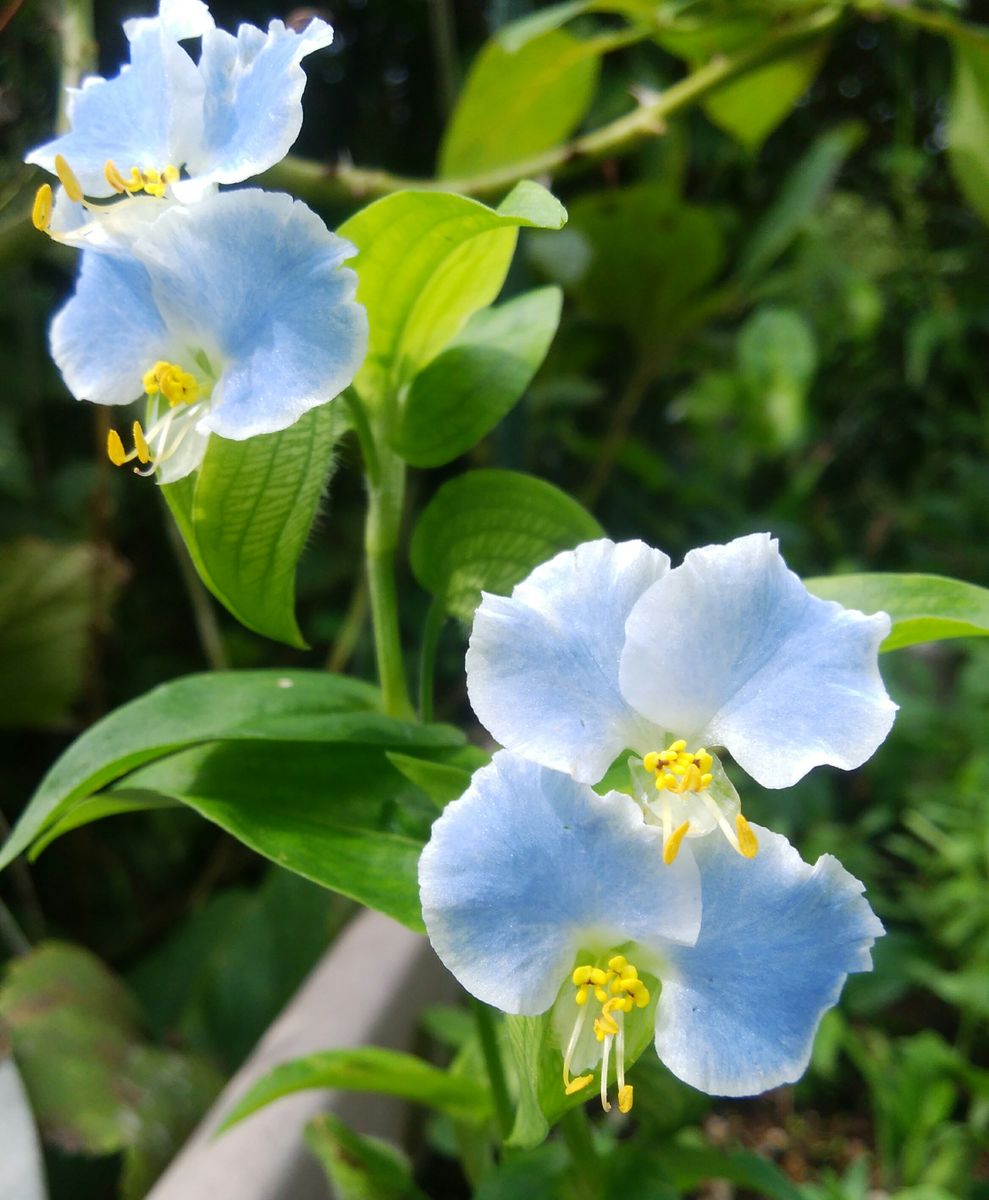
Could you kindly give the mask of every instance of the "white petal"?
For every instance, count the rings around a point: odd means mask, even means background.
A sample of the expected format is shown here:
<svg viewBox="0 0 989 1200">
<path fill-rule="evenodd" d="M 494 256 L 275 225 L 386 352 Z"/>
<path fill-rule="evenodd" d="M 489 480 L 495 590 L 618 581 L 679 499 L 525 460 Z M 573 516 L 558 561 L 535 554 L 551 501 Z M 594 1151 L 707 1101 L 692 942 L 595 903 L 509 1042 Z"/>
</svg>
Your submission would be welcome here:
<svg viewBox="0 0 989 1200">
<path fill-rule="evenodd" d="M 597 782 L 618 753 L 629 747 L 643 753 L 655 748 L 655 731 L 624 701 L 617 682 L 626 618 L 643 592 L 669 570 L 669 557 L 635 540 L 619 544 L 599 539 L 560 554 L 535 569 L 507 598 L 485 594 L 475 616 L 466 662 L 468 688 L 472 707 L 484 726 L 504 746 L 536 762 L 569 773 L 583 782 Z"/>
<path fill-rule="evenodd" d="M 657 1010 L 656 1053 L 680 1079 L 711 1095 L 749 1096 L 799 1079 L 809 1062 L 814 1036 L 823 1013 L 837 1001 L 848 974 L 871 969 L 871 946 L 884 930 L 862 894 L 864 887 L 829 854 L 810 867 L 784 837 L 754 826 L 761 846 L 756 859 L 744 859 L 716 835 L 694 844 L 702 882 L 703 921 L 700 935 L 694 947 L 671 946 Z"/>
<path fill-rule="evenodd" d="M 859 766 L 878 748 L 891 727 L 896 708 L 886 693 L 878 668 L 878 647 L 891 627 L 887 614 L 868 616 L 812 596 L 785 564 L 769 534 L 757 534 L 690 552 L 682 564 L 645 593 L 629 615 L 620 672 L 621 690 L 630 704 L 659 725 L 693 742 L 726 747 L 744 769 L 766 787 L 789 787 L 812 768 L 825 763 L 848 769 Z"/>
<path fill-rule="evenodd" d="M 643 823 L 641 812 L 631 798 L 615 792 L 603 798 L 564 774 L 547 770 L 507 752 L 499 752 L 490 765 L 477 772 L 466 794 L 443 811 L 421 858 L 419 876 L 423 914 L 430 940 L 444 963 L 471 994 L 510 1013 L 534 1015 L 549 1008 L 574 964 L 576 952 L 595 942 L 609 948 L 630 941 L 667 952 L 674 941 L 693 942 L 700 924 L 699 882 L 692 854 L 683 851 L 671 867 L 663 864 L 661 834 Z"/>
</svg>

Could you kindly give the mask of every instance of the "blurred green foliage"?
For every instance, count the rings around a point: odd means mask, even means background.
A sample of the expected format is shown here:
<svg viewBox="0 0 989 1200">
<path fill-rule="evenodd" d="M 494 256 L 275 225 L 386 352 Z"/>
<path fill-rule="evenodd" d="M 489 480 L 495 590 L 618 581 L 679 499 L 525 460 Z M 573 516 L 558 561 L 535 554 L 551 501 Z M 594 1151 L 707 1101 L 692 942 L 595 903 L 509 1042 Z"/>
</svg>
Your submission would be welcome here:
<svg viewBox="0 0 989 1200">
<path fill-rule="evenodd" d="M 547 282 L 563 289 L 563 318 L 546 360 L 516 405 L 545 349 L 537 331 L 526 361 L 495 361 L 499 329 L 470 326 L 434 364 L 438 385 L 421 403 L 455 408 L 460 399 L 444 356 L 459 354 L 489 390 L 496 428 L 468 453 L 471 466 L 533 473 L 566 538 L 573 522 L 558 489 L 585 501 L 611 537 L 642 537 L 678 557 L 691 546 L 769 527 L 800 574 L 918 570 L 989 585 L 987 150 L 986 48 L 886 19 L 855 19 L 817 45 L 722 89 L 629 153 L 572 171 L 557 186 L 571 213 L 564 232 L 523 231 L 503 296 L 517 306 Z M 852 979 L 841 1011 L 827 1016 L 805 1081 L 755 1102 L 715 1102 L 682 1086 L 648 1054 L 634 1067 L 635 1123 L 597 1125 L 574 1192 L 575 1109 L 554 1142 L 512 1156 L 477 1183 L 476 1196 L 776 1197 L 782 1200 L 979 1200 L 989 1189 L 989 804 L 989 647 L 957 643 L 886 655 L 883 667 L 902 712 L 885 748 L 852 778 L 820 771 L 791 794 L 754 793 L 746 811 L 794 837 L 806 857 L 832 851 L 862 880 L 887 928 L 872 975 Z M 179 809 L 133 813 L 59 840 L 32 866 L 0 877 L 0 897 L 38 951 L 9 965 L 0 994 L 0 1021 L 25 1077 L 48 1132 L 53 1200 L 140 1195 L 224 1074 L 234 1070 L 344 918 L 347 906 L 308 882 L 269 870 L 228 836 Z M 71 284 L 72 257 L 25 227 L 33 179 L 19 157 L 48 134 L 56 107 L 58 8 L 24 5 L 0 41 L 0 264 L 0 348 L 5 386 L 0 394 L 0 806 L 11 823 L 50 762 L 91 721 L 160 682 L 203 667 L 216 652 L 167 535 L 157 488 L 108 467 L 102 413 L 70 401 L 46 353 L 45 324 Z M 588 42 L 615 42 L 619 19 L 582 14 L 559 30 L 541 9 L 521 51 L 490 40 L 451 125 L 442 86 L 500 26 L 531 11 L 525 1 L 346 0 L 334 9 L 335 47 L 311 62 L 303 153 L 430 175 L 437 158 L 446 177 L 490 169 L 609 120 L 683 76 L 684 65 L 735 52 L 797 3 L 674 6 L 714 14 L 707 31 L 659 30 L 601 59 Z M 295 587 L 306 651 L 269 642 L 215 612 L 224 658 L 238 667 L 332 666 L 372 677 L 364 588 L 352 580 L 362 541 L 363 496 L 352 435 L 343 437 Z M 447 1161 L 458 1148 L 475 1168 L 491 1165 L 449 1114 L 429 1122 L 430 1160 L 413 1180 L 408 1163 L 329 1121 L 308 1137 L 341 1195 L 469 1195 L 468 1184 Z M 419 642 L 433 593 L 461 617 L 484 571 L 464 582 L 422 565 L 435 513 L 451 503 L 444 448 L 410 451 L 443 471 L 412 477 L 420 553 L 400 579 L 407 645 Z M 463 633 L 451 625 L 440 642 L 436 694 L 441 718 L 470 720 L 462 685 Z M 540 112 L 522 142 L 489 123 L 499 89 L 525 89 L 533 75 Z M 394 756 L 393 773 L 446 800 L 444 766 Z M 95 29 L 107 71 L 122 52 L 117 2 L 97 5 Z M 432 1020 L 461 1062 L 480 1069 L 473 1025 Z M 291 589 L 282 577 L 256 627 L 289 627 Z M 195 1080 L 195 1103 L 147 1115 L 148 1097 L 169 1106 L 168 1078 Z M 269 5 L 214 4 L 220 24 L 268 20 Z M 69 956 L 74 987 L 38 1012 L 50 973 Z M 430 16 L 452 14 L 464 60 L 431 34 Z M 87 1065 L 81 1085 L 51 1067 L 55 1051 Z M 111 1078 L 134 1085 L 127 1110 L 97 1085 Z M 333 197 L 323 214 L 336 225 L 359 207 Z M 632 25 L 650 5 L 615 5 Z M 82 1051 L 99 1021 L 100 1053 Z M 922 11 L 950 20 L 955 5 Z"/>
</svg>

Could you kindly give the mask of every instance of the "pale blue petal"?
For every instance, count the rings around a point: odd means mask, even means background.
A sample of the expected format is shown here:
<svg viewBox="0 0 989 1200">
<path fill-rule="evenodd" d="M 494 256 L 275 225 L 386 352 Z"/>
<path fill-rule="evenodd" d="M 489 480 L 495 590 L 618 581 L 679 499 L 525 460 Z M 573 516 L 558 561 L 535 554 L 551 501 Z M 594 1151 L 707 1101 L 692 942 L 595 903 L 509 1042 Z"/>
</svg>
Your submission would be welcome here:
<svg viewBox="0 0 989 1200">
<path fill-rule="evenodd" d="M 332 42 L 332 28 L 317 17 L 299 34 L 277 20 L 270 23 L 267 34 L 250 25 L 241 25 L 236 38 L 218 29 L 205 35 L 199 67 L 206 87 L 204 106 L 204 142 L 201 154 L 190 163 L 191 174 L 222 183 L 239 182 L 266 169 L 283 158 L 297 138 L 302 122 L 301 101 L 307 78 L 300 65 L 302 58 Z"/>
<path fill-rule="evenodd" d="M 693 847 L 701 871 L 703 914 L 701 933 L 694 947 L 670 946 L 657 1010 L 656 1049 L 661 1060 L 683 1081 L 711 1095 L 751 1096 L 798 1079 L 807 1067 L 816 1030 L 824 1012 L 836 1003 L 848 974 L 871 969 L 871 946 L 884 930 L 862 894 L 863 886 L 829 854 L 809 866 L 784 837 L 754 826 L 761 846 L 756 859 L 743 859 L 720 837 L 705 838 Z"/>
<path fill-rule="evenodd" d="M 560 554 L 535 569 L 507 598 L 485 594 L 475 616 L 466 662 L 469 699 L 480 721 L 502 745 L 536 762 L 567 772 L 583 782 L 597 782 L 620 751 L 630 747 L 642 753 L 655 749 L 656 731 L 631 708 L 620 693 L 618 675 L 626 617 L 644 591 L 669 570 L 668 556 L 635 540 L 619 544 L 601 539 Z"/>
<path fill-rule="evenodd" d="M 448 806 L 435 825 L 420 862 L 419 878 L 423 915 L 430 939 L 441 960 L 471 994 L 507 1012 L 533 1015 L 549 1008 L 573 965 L 576 951 L 597 943 L 606 949 L 630 941 L 668 951 L 673 940 L 693 942 L 700 922 L 698 876 L 691 854 L 683 851 L 672 866 L 663 865 L 661 834 L 643 823 L 641 812 L 630 798 L 617 792 L 602 797 L 570 778 L 503 751 L 477 773 L 464 797 Z"/>
<path fill-rule="evenodd" d="M 177 41 L 201 36 L 214 27 L 213 19 L 206 4 L 199 0 L 161 0 L 157 16 L 153 18 L 132 18 L 123 23 L 124 32 L 130 41 L 134 41 L 149 29 L 156 29 L 172 40 Z"/>
<path fill-rule="evenodd" d="M 112 159 L 125 176 L 134 165 L 142 169 L 161 169 L 170 164 L 181 166 L 201 145 L 203 81 L 195 64 L 181 46 L 162 35 L 151 19 L 131 43 L 131 62 L 110 80 L 96 76 L 87 78 L 80 89 L 71 90 L 68 108 L 70 132 L 32 151 L 25 159 L 53 173 L 55 155 L 61 153 L 75 173 L 86 195 L 104 198 L 115 194 L 103 175 L 106 162 Z"/>
<path fill-rule="evenodd" d="M 649 719 L 693 743 L 726 747 L 742 768 L 766 787 L 789 787 L 816 765 L 828 764 L 847 769 L 857 767 L 874 753 L 891 727 L 897 706 L 887 696 L 878 668 L 878 647 L 891 628 L 887 614 L 868 616 L 812 596 L 785 564 L 769 534 L 757 534 L 689 552 L 682 564 L 646 591 L 629 615 L 620 673 L 621 689 L 628 702 Z"/>
<path fill-rule="evenodd" d="M 354 301 L 356 275 L 339 264 L 355 252 L 350 244 L 330 232 L 309 208 L 288 196 L 250 189 L 213 195 L 191 207 L 177 206 L 165 213 L 133 247 L 152 275 L 155 300 L 176 342 L 189 353 L 202 349 L 221 372 L 209 409 L 198 429 L 236 440 L 287 428 L 308 410 L 335 397 L 350 383 L 366 353 L 367 323 L 364 309 Z"/>
<path fill-rule="evenodd" d="M 144 395 L 143 374 L 156 360 L 167 356 L 168 334 L 152 298 L 150 281 L 144 265 L 130 258 L 87 251 L 82 254 L 80 271 L 74 294 L 53 319 L 50 334 L 51 353 L 74 397 L 104 404 L 126 404 Z"/>
</svg>

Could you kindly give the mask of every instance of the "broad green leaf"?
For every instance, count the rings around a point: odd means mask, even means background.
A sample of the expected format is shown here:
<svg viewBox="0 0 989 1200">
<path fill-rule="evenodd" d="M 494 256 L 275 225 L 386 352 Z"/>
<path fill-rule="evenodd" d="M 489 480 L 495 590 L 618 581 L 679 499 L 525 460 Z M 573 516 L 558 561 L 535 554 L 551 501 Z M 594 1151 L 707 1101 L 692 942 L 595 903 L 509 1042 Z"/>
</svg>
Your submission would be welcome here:
<svg viewBox="0 0 989 1200">
<path fill-rule="evenodd" d="M 222 1081 L 213 1069 L 193 1057 L 143 1043 L 138 1028 L 138 1013 L 133 997 L 95 957 L 78 947 L 50 941 L 10 965 L 0 993 L 0 1018 L 9 1037 L 28 1093 L 46 1139 L 70 1151 L 97 1154 L 125 1153 L 122 1194 L 126 1200 L 140 1200 L 217 1092 Z"/>
<path fill-rule="evenodd" d="M 447 482 L 439 489 L 421 515 L 412 539 L 411 561 L 418 583 L 442 601 L 449 615 L 469 622 L 483 590 L 505 595 L 534 568 L 558 552 L 601 535 L 600 527 L 593 517 L 573 499 L 550 484 L 531 476 L 503 470 L 472 471 Z"/>
<path fill-rule="evenodd" d="M 33 1114 L 14 1060 L 9 1057 L 0 1057 L 0 1195 L 23 1200 L 46 1200 L 47 1192 L 42 1154 Z"/>
<path fill-rule="evenodd" d="M 656 1147 L 655 1154 L 657 1162 L 681 1191 L 691 1190 L 704 1181 L 712 1179 L 723 1179 L 739 1185 L 769 1200 L 803 1200 L 804 1194 L 772 1161 L 746 1151 L 720 1152 L 708 1146 L 691 1146 L 670 1142 Z"/>
<path fill-rule="evenodd" d="M 806 422 L 806 401 L 817 367 L 817 347 L 813 331 L 799 312 L 791 309 L 766 307 L 758 310 L 745 322 L 738 336 L 737 353 L 740 378 L 751 402 L 760 407 L 773 442 L 778 449 L 789 449 L 801 438 Z"/>
<path fill-rule="evenodd" d="M 440 762 L 395 752 L 387 752 L 388 759 L 397 770 L 422 791 L 440 808 L 460 797 L 469 785 L 473 772 L 490 761 L 490 756 L 478 748 L 471 746 L 465 746 L 455 762 L 450 759 Z"/>
<path fill-rule="evenodd" d="M 368 1092 L 390 1095 L 423 1105 L 465 1121 L 485 1121 L 490 1114 L 490 1094 L 480 1082 L 444 1071 L 408 1053 L 375 1047 L 326 1050 L 281 1064 L 252 1086 L 236 1104 L 221 1126 L 224 1131 L 264 1106 L 288 1094 L 312 1088 Z"/>
<path fill-rule="evenodd" d="M 427 1200 L 426 1196 L 415 1184 L 410 1163 L 405 1155 L 395 1147 L 380 1139 L 356 1133 L 331 1114 L 324 1114 L 312 1119 L 305 1132 L 306 1143 L 319 1160 L 338 1200 Z"/>
<path fill-rule="evenodd" d="M 961 637 L 989 635 L 989 590 L 948 577 L 920 574 L 867 573 L 805 579 L 806 586 L 816 595 L 868 613 L 885 610 L 892 618 L 892 630 L 880 648 L 885 651 L 920 643 Z"/>
<path fill-rule="evenodd" d="M 58 544 L 30 537 L 0 545 L 0 726 L 57 725 L 82 689 L 93 633 L 105 623 L 108 607 L 122 578 L 121 566 L 107 553 L 89 544 Z"/>
<path fill-rule="evenodd" d="M 529 249 L 539 266 L 560 282 L 585 313 L 596 320 L 625 327 L 645 353 L 655 355 L 674 343 L 694 322 L 697 302 L 719 274 L 725 259 L 725 246 L 719 218 L 712 209 L 682 203 L 661 185 L 645 184 L 580 197 L 572 206 L 565 244 L 563 239 L 534 238 Z"/>
<path fill-rule="evenodd" d="M 176 483 L 161 488 L 204 584 L 240 622 L 257 633 L 299 647 L 306 646 L 295 618 L 295 573 L 330 472 L 333 447 L 347 424 L 338 400 L 312 410 L 286 430 L 237 442 L 212 436 L 199 471 Z"/>
<path fill-rule="evenodd" d="M 50 768 L 0 853 L 0 870 L 76 804 L 141 764 L 183 747 L 217 739 L 314 737 L 329 720 L 358 713 L 375 714 L 380 700 L 376 689 L 364 683 L 318 671 L 246 671 L 193 675 L 167 683 L 110 713 L 79 737 Z"/>
<path fill-rule="evenodd" d="M 753 152 L 788 114 L 816 76 L 827 48 L 827 41 L 823 40 L 798 48 L 792 53 L 746 73 L 714 90 L 703 98 L 702 107 L 710 119 Z M 696 70 L 714 58 L 747 48 L 768 35 L 774 28 L 764 11 L 739 9 L 728 12 L 721 8 L 660 26 L 654 37 L 665 49 L 684 59 Z"/>
<path fill-rule="evenodd" d="M 611 13 L 623 15 L 634 23 L 653 23 L 658 19 L 657 7 L 653 0 L 563 0 L 563 2 L 540 9 L 499 27 L 495 36 L 502 47 L 510 53 L 518 50 L 534 39 L 552 30 L 559 29 L 577 17 L 589 13 Z"/>
<path fill-rule="evenodd" d="M 580 124 L 594 97 L 600 70 L 600 48 L 594 40 L 583 40 L 557 28 L 531 38 L 518 48 L 507 49 L 497 37 L 488 41 L 474 60 L 446 129 L 440 149 L 438 172 L 443 179 L 479 173 L 532 156 L 566 139 Z"/>
<path fill-rule="evenodd" d="M 477 311 L 454 341 L 415 376 L 392 441 L 393 448 L 415 467 L 441 466 L 462 454 L 493 429 L 522 396 L 545 357 L 558 326 L 563 298 L 558 288 L 549 287 L 523 294 L 497 307 Z"/>
<path fill-rule="evenodd" d="M 989 222 L 989 93 L 989 38 L 967 35 L 951 39 L 954 62 L 953 86 L 947 125 L 947 151 L 949 166 L 966 200 L 983 220 Z"/>
<path fill-rule="evenodd" d="M 518 1097 L 514 1123 L 506 1144 L 514 1147 L 529 1148 L 540 1144 L 548 1135 L 550 1126 L 539 1102 L 539 1064 L 549 1027 L 547 1017 L 543 1016 L 506 1016 L 505 1023 L 509 1044 L 515 1064 L 518 1083 Z"/>
<path fill-rule="evenodd" d="M 260 741 L 219 742 L 187 749 L 137 769 L 114 786 L 114 794 L 164 796 L 188 806 L 279 865 L 397 919 L 414 930 L 422 930 L 417 881 L 418 859 L 436 809 L 431 806 L 423 820 L 396 824 L 392 821 L 410 788 L 407 780 L 386 758 L 388 745 L 423 746 L 424 753 L 458 738 L 457 732 L 437 727 L 410 726 L 403 740 L 400 722 L 390 721 L 391 730 L 385 743 Z"/>
<path fill-rule="evenodd" d="M 354 383 L 361 397 L 371 406 L 394 403 L 414 375 L 454 338 L 471 314 L 493 302 L 501 288 L 516 244 L 518 227 L 562 228 L 567 214 L 558 201 L 537 184 L 523 180 L 495 210 L 466 197 L 438 192 L 401 192 L 386 196 L 356 213 L 338 231 L 357 247 L 359 254 L 352 264 L 359 277 L 357 298 L 367 309 L 370 325 L 369 353 Z"/>
<path fill-rule="evenodd" d="M 739 258 L 737 274 L 742 285 L 748 285 L 761 273 L 771 266 L 788 247 L 829 193 L 840 170 L 847 159 L 862 142 L 867 131 L 863 122 L 847 121 L 819 136 L 792 168 L 784 181 L 777 198 L 757 223 Z"/>
<path fill-rule="evenodd" d="M 83 826 L 108 817 L 136 812 L 144 812 L 174 806 L 174 802 L 160 796 L 128 795 L 117 796 L 106 793 L 101 793 L 87 798 L 72 806 L 63 817 L 50 826 L 30 845 L 29 858 L 34 861 L 53 842 L 65 834 Z"/>
</svg>

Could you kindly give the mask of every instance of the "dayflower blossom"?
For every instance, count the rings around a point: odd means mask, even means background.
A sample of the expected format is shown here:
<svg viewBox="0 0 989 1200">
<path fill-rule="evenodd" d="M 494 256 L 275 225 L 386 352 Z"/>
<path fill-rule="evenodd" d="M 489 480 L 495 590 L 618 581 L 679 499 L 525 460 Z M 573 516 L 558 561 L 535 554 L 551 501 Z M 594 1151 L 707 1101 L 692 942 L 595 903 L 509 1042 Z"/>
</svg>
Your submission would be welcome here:
<svg viewBox="0 0 989 1200">
<path fill-rule="evenodd" d="M 351 381 L 366 354 L 367 313 L 354 299 L 356 276 L 340 264 L 355 252 L 351 244 L 332 233 L 306 205 L 287 196 L 250 189 L 211 195 L 193 206 L 172 206 L 135 238 L 127 255 L 84 251 L 75 293 L 52 321 L 51 352 L 75 398 L 113 406 L 148 396 L 149 426 L 133 422 L 133 450 L 127 451 L 118 432 L 111 432 L 107 452 L 115 464 L 138 460 L 147 475 L 157 469 L 159 482 L 169 483 L 191 472 L 202 460 L 210 433 L 237 441 L 287 428 L 309 410 L 337 396 Z"/>
<path fill-rule="evenodd" d="M 300 60 L 332 42 L 332 29 L 316 17 L 299 34 L 274 19 L 266 32 L 245 23 L 235 36 L 216 28 L 206 5 L 197 0 L 161 0 L 158 17 L 127 20 L 123 26 L 130 45 L 130 60 L 114 78 L 88 77 L 80 88 L 71 90 L 68 106 L 69 131 L 29 153 L 26 160 L 58 176 L 64 188 L 54 200 L 50 184 L 41 186 L 34 210 L 35 225 L 61 240 L 100 247 L 107 236 L 102 220 L 120 207 L 142 208 L 141 221 L 156 213 L 167 196 L 186 201 L 198 199 L 218 184 L 241 182 L 283 159 L 297 137 L 302 123 L 301 97 L 306 83 Z M 198 64 L 179 42 L 199 36 L 202 40 Z M 118 196 L 126 198 L 112 205 L 92 202 Z"/>
<path fill-rule="evenodd" d="M 891 628 L 887 614 L 866 615 L 814 597 L 786 566 L 769 534 L 757 534 L 694 550 L 672 571 L 667 555 L 640 542 L 589 541 L 537 567 L 508 597 L 485 594 L 475 616 L 467 658 L 468 691 L 475 713 L 494 738 L 513 752 L 586 783 L 598 783 L 620 752 L 633 749 L 632 786 L 648 818 L 662 825 L 664 857 L 671 862 L 685 837 L 697 838 L 719 829 L 741 855 L 754 857 L 759 842 L 741 811 L 738 796 L 713 749 L 727 749 L 739 766 L 767 788 L 787 788 L 820 763 L 851 769 L 865 761 L 885 738 L 896 711 L 878 671 L 878 647 Z"/>
<path fill-rule="evenodd" d="M 584 1089 L 599 1068 L 601 1100 L 607 1110 L 612 1059 L 621 1111 L 630 1110 L 634 1094 L 624 1075 L 630 1046 L 642 1047 L 652 1033 L 658 1056 L 676 1076 L 704 1092 L 728 1096 L 752 1095 L 797 1079 L 806 1068 L 820 1017 L 837 1000 L 848 973 L 871 969 L 871 945 L 884 931 L 862 894 L 863 887 L 829 854 L 810 867 L 784 837 L 760 828 L 761 852 L 757 863 L 746 863 L 719 838 L 705 839 L 664 867 L 659 829 L 645 823 L 635 801 L 618 791 L 603 797 L 572 778 L 501 750 L 436 822 L 418 869 L 422 909 L 430 940 L 442 961 L 472 995 L 510 1014 L 537 1015 L 550 1010 L 562 1057 L 561 1086 L 569 1095 Z"/>
</svg>

